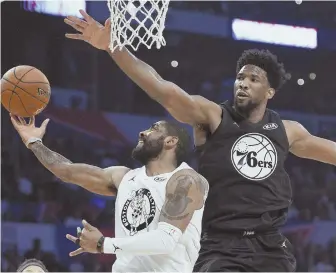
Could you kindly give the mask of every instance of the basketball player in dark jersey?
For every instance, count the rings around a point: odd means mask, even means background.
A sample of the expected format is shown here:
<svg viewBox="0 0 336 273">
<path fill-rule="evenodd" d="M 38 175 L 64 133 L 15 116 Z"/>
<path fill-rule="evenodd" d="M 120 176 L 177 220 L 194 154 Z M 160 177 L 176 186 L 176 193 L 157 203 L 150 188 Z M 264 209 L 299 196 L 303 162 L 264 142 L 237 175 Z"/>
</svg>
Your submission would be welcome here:
<svg viewBox="0 0 336 273">
<path fill-rule="evenodd" d="M 277 61 L 277 57 L 266 50 L 246 50 L 237 62 L 237 75 L 234 87 L 234 101 L 217 104 L 200 96 L 191 96 L 175 84 L 161 78 L 153 68 L 137 58 L 125 48 L 111 53 L 108 48 L 110 39 L 109 19 L 103 26 L 81 10 L 85 20 L 70 16 L 64 21 L 80 32 L 76 34 L 66 34 L 67 38 L 83 40 L 95 47 L 106 51 L 123 71 L 152 98 L 161 104 L 178 121 L 189 124 L 195 128 L 195 142 L 199 159 L 199 172 L 209 180 L 210 189 L 204 212 L 202 248 L 194 271 L 283 271 L 295 271 L 295 261 L 291 245 L 285 237 L 279 232 L 279 228 L 285 223 L 287 212 L 292 200 L 292 195 L 289 177 L 284 169 L 284 162 L 289 151 L 300 157 L 336 165 L 336 143 L 311 135 L 300 123 L 281 119 L 277 113 L 267 108 L 268 100 L 272 99 L 285 81 L 285 72 L 282 64 Z"/>
</svg>

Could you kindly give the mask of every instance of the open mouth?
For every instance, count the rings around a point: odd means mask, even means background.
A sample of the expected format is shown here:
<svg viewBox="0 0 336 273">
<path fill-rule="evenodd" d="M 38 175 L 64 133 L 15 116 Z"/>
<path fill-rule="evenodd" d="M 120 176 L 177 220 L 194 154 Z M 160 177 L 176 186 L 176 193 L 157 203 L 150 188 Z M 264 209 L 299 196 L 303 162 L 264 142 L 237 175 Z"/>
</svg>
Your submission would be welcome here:
<svg viewBox="0 0 336 273">
<path fill-rule="evenodd" d="M 138 143 L 143 143 L 147 140 L 144 138 L 139 138 L 138 141 Z"/>
<path fill-rule="evenodd" d="M 236 95 L 237 98 L 241 98 L 240 99 L 249 97 L 249 95 L 245 92 L 240 90 L 240 91 L 237 92 Z"/>
</svg>

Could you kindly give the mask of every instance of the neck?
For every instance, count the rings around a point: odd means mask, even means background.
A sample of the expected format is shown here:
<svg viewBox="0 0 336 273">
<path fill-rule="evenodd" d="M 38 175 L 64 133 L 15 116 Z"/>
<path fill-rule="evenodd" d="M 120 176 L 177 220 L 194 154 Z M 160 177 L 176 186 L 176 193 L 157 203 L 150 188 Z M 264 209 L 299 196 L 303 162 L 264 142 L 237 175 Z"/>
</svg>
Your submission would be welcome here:
<svg viewBox="0 0 336 273">
<path fill-rule="evenodd" d="M 260 105 L 256 108 L 252 110 L 247 120 L 252 123 L 256 123 L 260 122 L 263 118 L 265 114 L 266 109 L 266 105 L 262 105 L 264 104 Z"/>
<path fill-rule="evenodd" d="M 176 169 L 176 166 L 172 160 L 157 159 L 152 161 L 151 161 L 147 164 L 146 165 L 146 174 L 149 176 L 154 176 L 162 174 L 171 172 Z"/>
<path fill-rule="evenodd" d="M 246 118 L 246 120 L 252 123 L 256 123 L 260 122 L 263 118 L 265 114 L 267 104 L 262 103 L 250 111 L 250 113 L 246 115 L 247 114 L 244 114 L 240 113 L 240 111 L 234 107 L 237 112 L 241 115 Z"/>
</svg>

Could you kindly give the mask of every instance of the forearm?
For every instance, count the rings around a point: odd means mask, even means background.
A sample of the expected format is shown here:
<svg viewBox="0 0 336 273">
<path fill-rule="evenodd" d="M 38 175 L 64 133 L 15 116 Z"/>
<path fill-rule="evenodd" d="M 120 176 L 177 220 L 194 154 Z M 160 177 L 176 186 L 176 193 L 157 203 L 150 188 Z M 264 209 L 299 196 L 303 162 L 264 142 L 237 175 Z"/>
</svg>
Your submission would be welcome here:
<svg viewBox="0 0 336 273">
<path fill-rule="evenodd" d="M 200 123 L 208 123 L 208 119 L 207 116 L 202 109 L 201 102 L 205 98 L 196 98 L 195 96 L 191 96 L 178 86 L 172 82 L 166 81 L 150 66 L 136 57 L 125 48 L 121 50 L 117 49 L 113 52 L 109 51 L 109 54 L 124 73 L 154 100 L 159 103 L 178 121 L 192 125 Z M 214 107 L 219 108 L 221 114 L 221 110 L 219 106 L 212 102 L 208 108 L 209 101 L 206 105 L 206 109 L 211 112 Z"/>
<path fill-rule="evenodd" d="M 112 53 L 109 49 L 108 52 L 109 54 L 122 71 L 134 82 L 142 89 L 153 99 L 161 103 L 168 99 L 169 95 L 168 89 L 160 88 L 165 81 L 161 77 L 155 70 L 155 69 L 135 56 L 128 50 L 125 47 L 121 50 L 117 49 Z"/>
<path fill-rule="evenodd" d="M 29 145 L 29 147 L 38 159 L 47 169 L 64 182 L 72 183 L 82 187 L 90 191 L 98 194 L 110 196 L 116 194 L 116 183 L 119 183 L 124 175 L 129 169 L 125 167 L 119 166 L 111 167 L 104 170 L 98 167 L 86 164 L 78 163 L 73 163 L 63 156 L 49 149 L 40 142 L 36 142 Z"/>
<path fill-rule="evenodd" d="M 37 158 L 44 166 L 46 168 L 56 176 L 65 181 L 69 180 L 70 178 L 70 173 L 67 166 L 72 163 L 70 160 L 59 154 L 51 150 L 40 142 L 37 142 L 30 144 L 29 148 L 30 148 Z"/>
<path fill-rule="evenodd" d="M 168 254 L 175 250 L 176 245 L 180 238 L 182 234 L 181 230 L 171 225 L 166 223 L 160 222 L 158 228 L 158 229 L 143 233 L 133 236 L 122 238 L 110 238 L 106 237 L 103 248 L 103 252 L 107 254 L 117 254 L 120 252 L 130 253 L 136 255 L 157 255 Z"/>
</svg>

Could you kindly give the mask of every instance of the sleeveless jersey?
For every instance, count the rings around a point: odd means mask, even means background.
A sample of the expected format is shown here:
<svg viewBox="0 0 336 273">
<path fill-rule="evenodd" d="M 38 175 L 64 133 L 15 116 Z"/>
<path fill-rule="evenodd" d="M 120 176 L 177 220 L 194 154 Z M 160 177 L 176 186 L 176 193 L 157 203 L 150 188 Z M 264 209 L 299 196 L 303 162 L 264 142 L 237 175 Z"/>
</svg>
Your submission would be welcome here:
<svg viewBox="0 0 336 273">
<path fill-rule="evenodd" d="M 290 180 L 284 168 L 284 162 L 288 153 L 289 145 L 285 129 L 282 121 L 277 113 L 271 110 L 267 109 L 263 118 L 260 122 L 253 124 L 244 119 L 234 110 L 229 102 L 221 103 L 222 111 L 222 119 L 218 128 L 207 139 L 206 143 L 198 148 L 199 172 L 208 180 L 210 188 L 203 216 L 203 230 L 214 235 L 223 232 L 266 231 L 272 229 L 276 229 L 285 222 L 288 209 L 292 201 L 292 194 Z"/>
<path fill-rule="evenodd" d="M 166 186 L 171 176 L 176 172 L 183 169 L 192 169 L 188 164 L 183 163 L 172 172 L 151 177 L 147 176 L 145 166 L 140 168 L 129 171 L 124 177 L 119 185 L 115 208 L 115 237 L 118 238 L 132 236 L 142 233 L 157 229 L 161 209 L 165 203 Z M 112 269 L 113 272 L 146 272 L 150 271 L 169 272 L 192 272 L 193 267 L 198 257 L 198 253 L 200 249 L 200 245 L 202 218 L 204 206 L 201 210 L 196 210 L 187 228 L 180 239 L 173 253 L 168 255 L 158 255 L 138 256 L 126 253 L 117 253 L 117 258 Z"/>
</svg>

